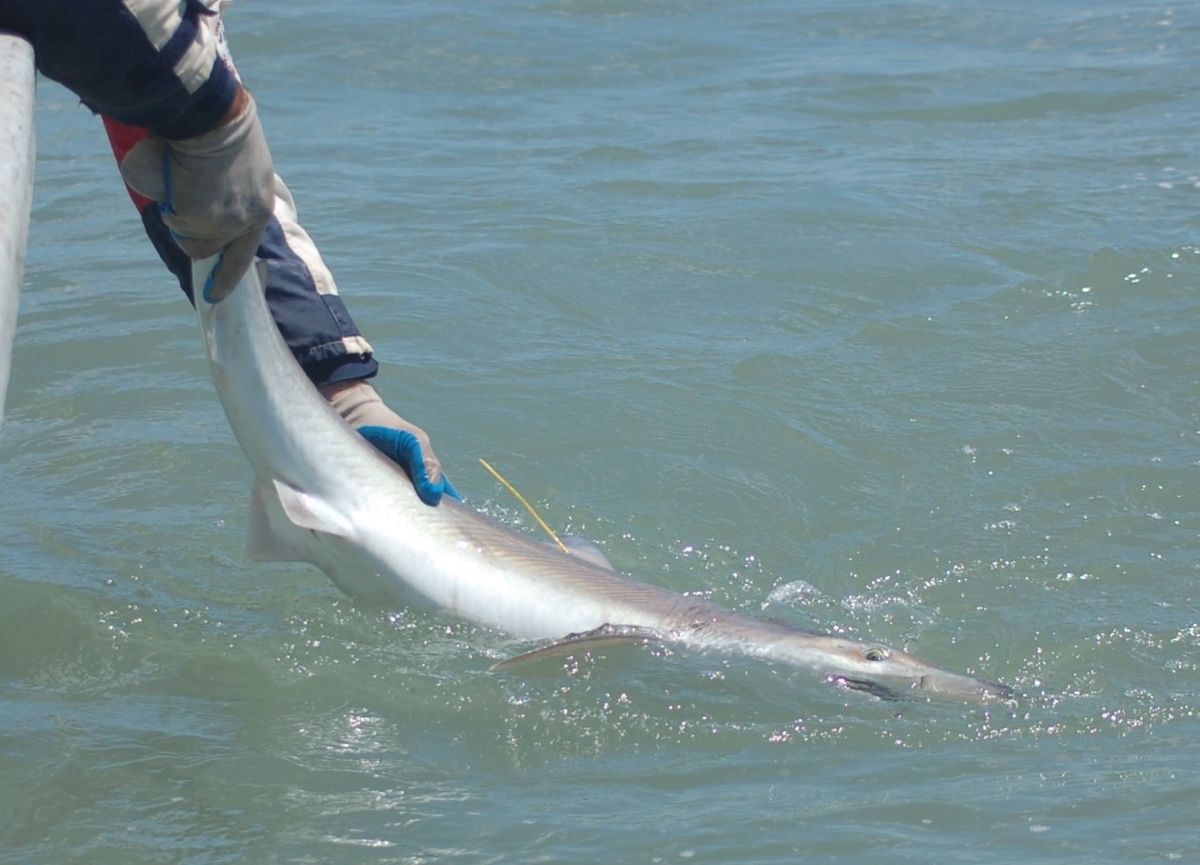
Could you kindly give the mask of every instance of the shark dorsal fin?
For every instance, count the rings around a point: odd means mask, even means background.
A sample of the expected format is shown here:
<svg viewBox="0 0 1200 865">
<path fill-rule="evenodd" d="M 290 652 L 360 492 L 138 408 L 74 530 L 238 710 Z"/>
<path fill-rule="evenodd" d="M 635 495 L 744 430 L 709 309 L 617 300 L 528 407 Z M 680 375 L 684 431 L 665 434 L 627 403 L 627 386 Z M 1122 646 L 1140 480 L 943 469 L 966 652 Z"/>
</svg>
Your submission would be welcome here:
<svg viewBox="0 0 1200 865">
<path fill-rule="evenodd" d="M 568 536 L 556 538 L 561 547 L 565 547 L 567 552 L 574 557 L 611 571 L 616 570 L 603 551 L 597 544 L 590 540 L 577 536 Z"/>
</svg>

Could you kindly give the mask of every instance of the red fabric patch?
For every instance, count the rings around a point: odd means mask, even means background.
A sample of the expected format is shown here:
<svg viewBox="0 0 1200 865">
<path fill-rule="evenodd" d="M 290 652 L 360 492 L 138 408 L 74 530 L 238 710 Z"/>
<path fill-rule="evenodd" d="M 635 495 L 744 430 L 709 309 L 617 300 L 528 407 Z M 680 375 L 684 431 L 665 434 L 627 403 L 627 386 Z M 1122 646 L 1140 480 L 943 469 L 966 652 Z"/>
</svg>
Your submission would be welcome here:
<svg viewBox="0 0 1200 865">
<path fill-rule="evenodd" d="M 150 130 L 125 124 L 104 115 L 102 118 L 112 151 L 119 165 L 134 146 L 151 134 Z M 136 207 L 140 212 L 155 202 L 137 192 L 126 184 L 126 189 Z"/>
</svg>

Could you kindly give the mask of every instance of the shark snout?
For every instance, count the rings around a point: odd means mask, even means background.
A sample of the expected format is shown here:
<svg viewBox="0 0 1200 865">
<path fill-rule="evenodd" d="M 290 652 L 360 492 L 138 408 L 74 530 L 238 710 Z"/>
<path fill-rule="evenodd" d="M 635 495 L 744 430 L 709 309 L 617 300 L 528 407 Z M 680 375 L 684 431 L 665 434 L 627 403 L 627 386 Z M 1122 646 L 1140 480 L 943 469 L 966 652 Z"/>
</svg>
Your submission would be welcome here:
<svg viewBox="0 0 1200 865">
<path fill-rule="evenodd" d="M 996 702 L 1013 699 L 1015 695 L 1011 688 L 1002 684 L 951 673 L 938 672 L 924 675 L 918 679 L 917 686 L 919 690 L 945 697 L 973 702 Z"/>
</svg>

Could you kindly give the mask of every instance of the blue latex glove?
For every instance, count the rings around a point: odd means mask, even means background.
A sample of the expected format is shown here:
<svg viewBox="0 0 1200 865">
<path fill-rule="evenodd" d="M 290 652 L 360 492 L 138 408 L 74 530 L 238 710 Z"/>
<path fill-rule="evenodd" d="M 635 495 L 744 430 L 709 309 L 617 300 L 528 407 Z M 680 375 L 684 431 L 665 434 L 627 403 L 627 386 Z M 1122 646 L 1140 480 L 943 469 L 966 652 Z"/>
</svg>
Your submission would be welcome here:
<svg viewBox="0 0 1200 865">
<path fill-rule="evenodd" d="M 445 494 L 456 500 L 461 500 L 460 496 L 443 472 L 437 481 L 432 481 L 429 477 L 421 444 L 412 432 L 381 426 L 362 426 L 357 430 L 365 439 L 404 470 L 411 480 L 420 499 L 429 506 L 436 506 Z"/>
</svg>

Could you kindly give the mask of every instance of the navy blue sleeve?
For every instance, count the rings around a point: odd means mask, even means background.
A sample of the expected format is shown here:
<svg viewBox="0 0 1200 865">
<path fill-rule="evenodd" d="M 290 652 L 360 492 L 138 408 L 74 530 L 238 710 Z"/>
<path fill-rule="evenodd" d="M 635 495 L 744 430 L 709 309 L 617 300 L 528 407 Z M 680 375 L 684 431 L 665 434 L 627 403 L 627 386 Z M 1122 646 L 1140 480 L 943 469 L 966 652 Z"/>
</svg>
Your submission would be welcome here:
<svg viewBox="0 0 1200 865">
<path fill-rule="evenodd" d="M 375 377 L 379 368 L 369 344 L 365 341 L 339 295 L 319 293 L 309 265 L 287 242 L 283 228 L 274 216 L 264 234 L 257 256 L 266 263 L 265 295 L 272 315 L 294 357 L 313 383 L 318 387 L 343 381 Z M 141 212 L 143 225 L 159 256 L 178 280 L 181 288 L 194 305 L 190 260 L 174 240 L 157 206 L 147 206 Z"/>
<path fill-rule="evenodd" d="M 188 138 L 213 129 L 228 112 L 239 86 L 234 69 L 218 54 L 209 11 L 200 0 L 3 0 L 0 4 L 0 28 L 21 34 L 32 42 L 39 71 L 73 90 L 89 108 L 128 124 L 147 128 L 167 138 Z"/>
</svg>

